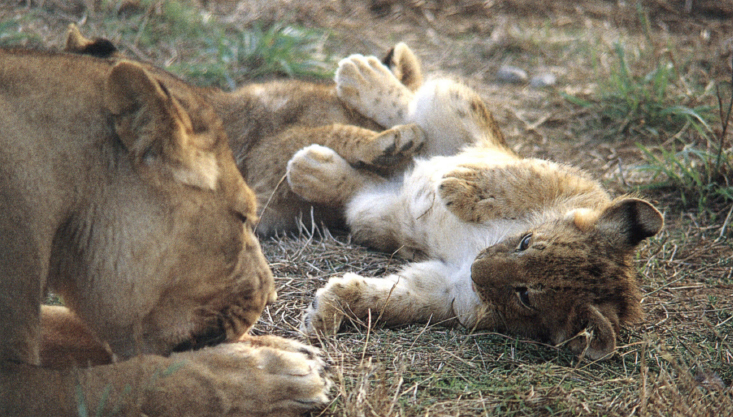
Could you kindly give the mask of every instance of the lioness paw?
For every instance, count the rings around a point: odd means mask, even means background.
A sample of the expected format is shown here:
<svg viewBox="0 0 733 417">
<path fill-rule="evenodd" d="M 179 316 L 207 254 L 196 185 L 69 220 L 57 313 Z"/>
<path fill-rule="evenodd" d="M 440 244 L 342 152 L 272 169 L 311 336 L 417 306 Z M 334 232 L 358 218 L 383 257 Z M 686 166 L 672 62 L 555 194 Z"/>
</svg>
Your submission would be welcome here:
<svg viewBox="0 0 733 417">
<path fill-rule="evenodd" d="M 320 356 L 320 350 L 298 342 L 272 336 L 266 336 L 261 341 L 259 337 L 252 337 L 242 342 L 225 344 L 192 352 L 174 355 L 174 358 L 183 359 L 195 367 L 203 367 L 205 375 L 213 379 L 212 388 L 218 391 L 218 396 L 228 399 L 232 410 L 238 410 L 244 415 L 299 415 L 304 412 L 324 407 L 329 401 L 329 393 L 332 383 L 328 375 L 328 370 Z"/>
<path fill-rule="evenodd" d="M 381 125 L 388 128 L 405 122 L 408 116 L 410 103 L 415 95 L 404 85 L 374 56 L 366 57 L 359 55 L 353 55 L 340 61 L 335 77 L 337 93 L 340 99 L 363 115 L 372 119 Z"/>
</svg>

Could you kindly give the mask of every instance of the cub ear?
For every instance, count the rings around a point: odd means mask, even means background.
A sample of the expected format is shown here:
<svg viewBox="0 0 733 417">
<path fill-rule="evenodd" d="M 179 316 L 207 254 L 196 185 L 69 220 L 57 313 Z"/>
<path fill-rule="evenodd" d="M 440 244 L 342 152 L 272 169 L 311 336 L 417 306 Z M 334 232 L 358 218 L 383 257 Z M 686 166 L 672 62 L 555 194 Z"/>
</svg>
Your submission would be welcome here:
<svg viewBox="0 0 733 417">
<path fill-rule="evenodd" d="M 568 341 L 568 346 L 574 353 L 579 354 L 585 352 L 585 356 L 592 360 L 598 360 L 604 358 L 615 350 L 618 325 L 617 320 L 613 321 L 607 317 L 594 305 L 587 305 L 579 309 L 577 319 L 586 323 L 585 330 Z M 557 340 L 556 343 L 562 342 Z"/>
<path fill-rule="evenodd" d="M 120 55 L 118 50 L 111 41 L 103 38 L 98 38 L 94 40 L 89 39 L 83 36 L 76 25 L 72 23 L 68 27 L 65 47 L 64 50 L 66 52 L 84 55 L 89 55 L 101 58 L 107 58 Z"/>
<path fill-rule="evenodd" d="M 106 81 L 105 90 L 105 105 L 109 112 L 114 116 L 115 130 L 125 147 L 132 153 L 139 156 L 143 155 L 152 144 L 154 137 L 152 133 L 161 131 L 167 127 L 172 126 L 173 117 L 169 104 L 169 97 L 160 84 L 153 79 L 138 63 L 123 61 L 113 67 Z"/>
<path fill-rule="evenodd" d="M 405 43 L 401 42 L 390 49 L 390 50 L 382 61 L 383 64 L 388 67 L 397 79 L 410 90 L 414 92 L 422 85 L 423 81 L 419 60 Z"/>
<path fill-rule="evenodd" d="M 646 238 L 656 235 L 662 229 L 664 222 L 662 214 L 653 206 L 649 203 L 643 200 L 634 198 L 621 198 L 616 200 L 602 212 L 598 220 L 597 226 L 602 230 L 610 234 L 618 235 L 623 242 L 632 247 L 637 245 Z"/>
</svg>

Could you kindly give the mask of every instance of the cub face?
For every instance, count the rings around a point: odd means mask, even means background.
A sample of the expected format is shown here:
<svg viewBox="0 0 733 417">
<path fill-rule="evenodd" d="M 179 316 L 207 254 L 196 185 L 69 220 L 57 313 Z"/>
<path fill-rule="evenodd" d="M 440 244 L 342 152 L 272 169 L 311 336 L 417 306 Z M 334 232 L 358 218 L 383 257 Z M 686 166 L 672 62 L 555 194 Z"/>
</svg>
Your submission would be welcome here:
<svg viewBox="0 0 733 417">
<path fill-rule="evenodd" d="M 642 314 L 638 304 L 640 299 L 633 262 L 634 251 L 640 242 L 658 232 L 663 224 L 662 216 L 653 206 L 642 200 L 628 198 L 614 201 L 609 207 L 597 212 L 584 210 L 571 213 L 565 219 L 549 223 L 510 238 L 481 252 L 474 261 L 471 272 L 474 288 L 481 298 L 498 316 L 497 321 L 505 330 L 557 344 L 567 341 L 572 351 L 581 352 L 586 349 L 586 338 L 574 336 L 588 328 L 593 331 L 593 337 L 587 348 L 586 355 L 592 359 L 598 359 L 615 350 L 615 340 L 621 325 L 640 319 Z"/>
</svg>

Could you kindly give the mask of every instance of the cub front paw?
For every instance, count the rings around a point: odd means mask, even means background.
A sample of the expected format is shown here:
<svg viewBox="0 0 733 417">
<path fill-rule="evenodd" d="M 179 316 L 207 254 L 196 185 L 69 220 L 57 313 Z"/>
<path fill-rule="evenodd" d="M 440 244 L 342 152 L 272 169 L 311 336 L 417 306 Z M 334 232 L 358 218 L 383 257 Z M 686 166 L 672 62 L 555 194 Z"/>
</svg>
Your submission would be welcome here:
<svg viewBox="0 0 733 417">
<path fill-rule="evenodd" d="M 464 221 L 471 222 L 482 222 L 493 216 L 494 212 L 497 208 L 492 202 L 496 199 L 495 196 L 483 189 L 479 172 L 475 170 L 467 168 L 460 168 L 446 174 L 442 179 L 438 188 L 439 196 L 449 211 Z"/>
<path fill-rule="evenodd" d="M 291 190 L 307 201 L 324 204 L 337 205 L 342 203 L 349 184 L 349 180 L 357 176 L 354 169 L 343 158 L 330 148 L 318 145 L 310 145 L 297 152 L 287 164 L 286 177 Z"/>
<path fill-rule="evenodd" d="M 391 167 L 403 162 L 416 155 L 423 147 L 425 143 L 425 135 L 422 129 L 418 126 L 414 124 L 409 124 L 405 125 L 399 125 L 382 132 L 373 139 L 371 150 L 364 155 L 364 162 L 370 165 L 382 167 Z"/>
<path fill-rule="evenodd" d="M 351 303 L 352 299 L 358 299 L 361 288 L 363 277 L 350 273 L 341 278 L 331 278 L 325 286 L 317 291 L 314 299 L 307 309 L 300 326 L 301 331 L 311 338 L 321 334 L 328 335 L 337 333 L 345 318 L 355 313 L 353 309 L 355 305 Z"/>
<path fill-rule="evenodd" d="M 372 119 L 381 125 L 388 128 L 403 123 L 408 118 L 409 105 L 415 95 L 404 85 L 374 56 L 366 57 L 359 55 L 353 55 L 340 61 L 335 78 L 338 97 L 363 115 Z"/>
</svg>

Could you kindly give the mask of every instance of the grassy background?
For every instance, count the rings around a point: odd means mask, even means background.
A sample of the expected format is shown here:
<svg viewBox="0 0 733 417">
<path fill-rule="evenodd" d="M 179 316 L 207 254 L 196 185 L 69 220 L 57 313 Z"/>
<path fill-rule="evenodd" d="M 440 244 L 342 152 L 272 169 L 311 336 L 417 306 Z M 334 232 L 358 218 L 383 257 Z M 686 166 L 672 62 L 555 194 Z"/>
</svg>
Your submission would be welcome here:
<svg viewBox="0 0 733 417">
<path fill-rule="evenodd" d="M 617 354 L 603 363 L 575 357 L 565 349 L 509 336 L 426 325 L 385 329 L 357 322 L 350 331 L 321 342 L 334 367 L 335 400 L 321 415 L 332 416 L 554 415 L 733 416 L 733 231 L 733 147 L 728 111 L 731 98 L 733 4 L 713 0 L 679 1 L 576 2 L 566 1 L 497 0 L 255 1 L 195 0 L 11 0 L 0 3 L 0 46 L 61 47 L 66 25 L 75 22 L 86 36 L 106 36 L 132 57 L 156 63 L 197 84 L 230 88 L 248 81 L 290 76 L 321 80 L 332 76 L 336 60 L 351 53 L 381 54 L 397 41 L 405 41 L 421 56 L 428 71 L 458 75 L 480 92 L 492 108 L 510 142 L 522 155 L 546 157 L 590 170 L 616 193 L 638 192 L 655 202 L 665 215 L 667 227 L 640 250 L 637 263 L 644 297 L 642 303 L 646 319 L 622 331 Z M 263 241 L 263 248 L 277 278 L 280 300 L 266 311 L 256 331 L 299 338 L 297 327 L 301 314 L 314 292 L 330 278 L 351 271 L 375 277 L 399 269 L 402 261 L 352 245 L 347 237 L 303 229 L 298 235 Z M 552 73 L 558 77 L 558 85 L 543 89 L 499 82 L 494 75 L 501 65 L 517 65 L 532 74 Z"/>
</svg>

